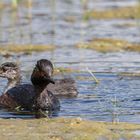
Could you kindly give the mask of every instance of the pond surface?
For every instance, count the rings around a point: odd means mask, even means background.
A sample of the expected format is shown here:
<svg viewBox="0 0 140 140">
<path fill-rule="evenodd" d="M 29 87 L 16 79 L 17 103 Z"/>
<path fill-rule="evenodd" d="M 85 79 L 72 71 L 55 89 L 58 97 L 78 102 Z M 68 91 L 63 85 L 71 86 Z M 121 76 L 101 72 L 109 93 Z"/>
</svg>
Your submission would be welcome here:
<svg viewBox="0 0 140 140">
<path fill-rule="evenodd" d="M 126 53 L 120 52 L 122 53 L 117 53 L 103 54 L 88 50 L 81 49 L 80 51 L 72 48 L 68 49 L 56 49 L 54 52 L 54 61 L 55 67 L 60 67 L 71 68 L 75 70 L 81 70 L 77 74 L 76 72 L 70 73 L 63 73 L 59 78 L 68 76 L 74 78 L 76 82 L 79 93 L 78 98 L 66 99 L 60 99 L 61 103 L 61 110 L 53 115 L 56 117 L 80 117 L 86 119 L 90 119 L 100 121 L 122 121 L 135 122 L 139 123 L 140 121 L 140 77 L 134 77 L 120 76 L 119 73 L 124 72 L 139 72 L 140 66 L 140 55 L 137 53 L 129 53 L 131 52 Z M 31 70 L 36 61 L 41 58 L 51 58 L 51 52 L 46 52 L 44 53 L 33 53 L 32 56 L 25 56 L 27 57 L 22 56 L 18 58 L 21 63 L 21 67 L 23 75 L 23 82 L 29 81 Z M 23 114 L 14 112 L 7 112 L 1 109 L 0 113 L 0 117 L 5 118 L 13 117 L 24 118 L 31 118 L 35 116 L 31 114 Z M 86 66 L 91 70 L 96 72 L 95 76 L 99 79 L 100 83 L 96 84 L 90 74 L 86 70 Z M 1 85 L 1 93 L 3 88 L 6 84 L 6 80 L 0 79 Z M 83 58 L 83 61 L 80 60 L 78 54 L 82 54 Z M 69 60 L 65 63 L 64 60 Z M 128 55 L 130 59 L 128 59 Z"/>
<path fill-rule="evenodd" d="M 5 8 L 2 13 L 1 32 L 1 38 L 0 42 L 3 44 L 11 43 L 19 43 L 24 44 L 28 43 L 37 44 L 53 44 L 57 46 L 53 52 L 33 53 L 30 55 L 16 55 L 13 57 L 7 59 L 0 56 L 1 62 L 10 61 L 18 61 L 21 67 L 23 78 L 23 82 L 28 82 L 29 80 L 32 69 L 37 60 L 42 58 L 51 59 L 54 63 L 55 67 L 61 67 L 73 69 L 80 72 L 63 73 L 58 77 L 60 78 L 68 76 L 75 79 L 79 94 L 77 98 L 67 99 L 60 99 L 61 103 L 61 110 L 53 115 L 53 117 L 80 117 L 86 119 L 101 121 L 122 121 L 140 123 L 140 77 L 131 77 L 119 75 L 123 72 L 140 72 L 140 54 L 131 52 L 105 53 L 105 54 L 96 52 L 92 50 L 78 49 L 73 46 L 80 41 L 87 41 L 96 37 L 105 38 L 109 37 L 123 39 L 132 42 L 140 42 L 139 36 L 140 36 L 138 20 L 116 20 L 118 19 L 110 20 L 96 20 L 82 21 L 81 15 L 83 12 L 82 6 L 79 0 L 59 1 L 56 4 L 56 8 L 52 9 L 51 0 L 47 3 L 45 0 L 41 0 L 39 3 L 35 0 L 32 11 L 32 19 L 31 23 L 27 17 L 28 12 L 27 8 L 21 6 L 19 13 L 20 20 L 16 20 L 16 26 L 13 26 L 13 22 L 9 17 L 11 16 L 9 7 Z M 105 4 L 102 0 L 98 0 L 95 2 L 89 1 L 88 5 L 89 9 L 93 8 L 100 9 L 112 8 L 117 5 L 118 6 L 132 5 L 136 4 L 136 0 L 132 1 L 127 0 L 114 2 L 115 1 L 107 0 Z M 0 109 L 0 118 L 34 118 L 34 115 L 30 113 L 8 112 L 6 110 Z M 99 85 L 95 83 L 91 75 L 86 71 L 87 67 L 92 71 L 100 82 Z M 2 92 L 7 81 L 0 78 L 0 91 Z M 134 26 L 122 28 L 116 25 L 128 24 L 135 24 L 138 26 Z M 74 18 L 74 22 L 69 22 L 65 19 L 71 16 Z M 4 2 L 10 3 L 8 0 Z M 67 9 L 71 8 L 71 10 Z"/>
</svg>

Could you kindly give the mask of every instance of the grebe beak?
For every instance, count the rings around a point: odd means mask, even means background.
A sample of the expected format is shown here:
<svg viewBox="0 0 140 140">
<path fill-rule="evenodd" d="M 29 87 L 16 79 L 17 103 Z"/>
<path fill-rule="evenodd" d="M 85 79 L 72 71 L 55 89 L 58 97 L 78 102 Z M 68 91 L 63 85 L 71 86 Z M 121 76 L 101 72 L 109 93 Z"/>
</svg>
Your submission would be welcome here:
<svg viewBox="0 0 140 140">
<path fill-rule="evenodd" d="M 45 77 L 46 80 L 53 84 L 55 84 L 54 80 L 53 79 L 49 77 Z"/>
<path fill-rule="evenodd" d="M 51 78 L 50 79 L 50 83 L 55 84 L 54 80 Z"/>
</svg>

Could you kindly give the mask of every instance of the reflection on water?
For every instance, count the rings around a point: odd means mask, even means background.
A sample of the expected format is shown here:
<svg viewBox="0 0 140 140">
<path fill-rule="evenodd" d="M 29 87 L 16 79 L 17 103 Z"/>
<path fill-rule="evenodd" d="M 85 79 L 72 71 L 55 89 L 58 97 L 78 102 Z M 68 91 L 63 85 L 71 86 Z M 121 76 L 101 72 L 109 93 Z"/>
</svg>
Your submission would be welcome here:
<svg viewBox="0 0 140 140">
<path fill-rule="evenodd" d="M 58 114 L 59 110 L 51 111 L 42 111 L 40 110 L 36 112 L 32 112 L 25 110 L 16 111 L 15 109 L 15 111 L 6 109 L 2 109 L 1 107 L 0 112 L 0 118 L 6 118 L 4 119 L 15 118 L 29 119 L 34 118 L 45 118 L 43 117 L 47 118 L 58 117 Z"/>
<path fill-rule="evenodd" d="M 12 58 L 6 59 L 0 56 L 1 62 L 18 60 L 20 63 L 24 82 L 29 81 L 32 68 L 38 59 L 45 58 L 53 60 L 55 67 L 71 68 L 80 71 L 79 73 L 75 72 L 71 73 L 62 73 L 61 78 L 68 75 L 74 78 L 76 81 L 79 94 L 77 98 L 67 99 L 60 99 L 61 103 L 61 108 L 59 112 L 50 114 L 54 117 L 58 116 L 73 117 L 80 117 L 100 121 L 115 121 L 140 122 L 140 77 L 124 77 L 117 74 L 121 72 L 140 72 L 140 55 L 137 53 L 128 52 L 110 53 L 102 54 L 104 53 L 98 53 L 91 50 L 77 49 L 72 46 L 80 41 L 86 41 L 96 37 L 105 38 L 112 37 L 124 39 L 133 42 L 139 42 L 139 27 L 137 26 L 122 28 L 115 25 L 128 24 L 135 24 L 137 21 L 131 19 L 109 20 L 96 20 L 82 21 L 83 8 L 82 10 L 80 0 L 65 0 L 57 1 L 55 5 L 55 9 L 51 9 L 53 8 L 51 1 L 42 0 L 41 2 L 35 0 L 31 11 L 32 13 L 32 21 L 29 20 L 27 7 L 20 6 L 15 24 L 11 19 L 12 17 L 10 8 L 7 6 L 1 11 L 0 36 L 0 44 L 15 43 L 25 44 L 29 43 L 38 44 L 54 44 L 62 47 L 57 47 L 55 51 L 51 52 L 35 53 L 31 55 L 17 57 L 16 55 Z M 111 8 L 115 6 L 134 5 L 136 1 L 115 1 L 108 0 L 105 2 L 102 0 L 94 2 L 90 0 L 88 4 L 88 8 L 104 9 Z M 1 109 L 0 112 L 0 117 L 5 118 L 34 118 L 36 115 L 29 112 L 12 112 Z M 93 80 L 90 74 L 86 70 L 87 66 L 91 71 L 96 72 L 95 75 L 101 82 L 97 85 Z M 0 79 L 0 89 L 1 93 L 6 84 L 6 80 Z M 5 0 L 8 4 L 9 0 Z"/>
</svg>

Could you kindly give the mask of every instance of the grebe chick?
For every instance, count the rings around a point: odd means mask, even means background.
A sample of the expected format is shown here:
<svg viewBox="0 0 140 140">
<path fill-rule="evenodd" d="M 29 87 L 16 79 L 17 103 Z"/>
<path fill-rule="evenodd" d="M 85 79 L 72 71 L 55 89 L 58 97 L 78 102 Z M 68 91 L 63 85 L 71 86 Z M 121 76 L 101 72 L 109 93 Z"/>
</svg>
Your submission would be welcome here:
<svg viewBox="0 0 140 140">
<path fill-rule="evenodd" d="M 13 62 L 5 62 L 7 63 L 3 63 L 0 67 L 0 77 L 7 78 L 8 82 L 6 87 L 5 88 L 4 93 L 10 89 L 10 88 L 14 87 L 19 84 L 20 84 L 21 79 L 20 70 L 19 66 L 15 63 Z"/>
</svg>

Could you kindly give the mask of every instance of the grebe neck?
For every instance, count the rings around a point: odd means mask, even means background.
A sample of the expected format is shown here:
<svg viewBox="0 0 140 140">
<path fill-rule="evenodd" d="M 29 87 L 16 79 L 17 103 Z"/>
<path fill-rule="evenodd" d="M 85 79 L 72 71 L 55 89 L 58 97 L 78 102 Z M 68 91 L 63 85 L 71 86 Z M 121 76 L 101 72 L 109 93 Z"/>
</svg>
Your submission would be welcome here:
<svg viewBox="0 0 140 140">
<path fill-rule="evenodd" d="M 20 84 L 21 80 L 21 77 L 20 76 L 15 79 L 8 79 L 7 85 L 6 86 L 4 90 L 4 94 L 5 93 L 10 89 Z"/>
</svg>

